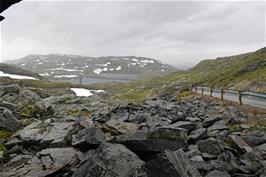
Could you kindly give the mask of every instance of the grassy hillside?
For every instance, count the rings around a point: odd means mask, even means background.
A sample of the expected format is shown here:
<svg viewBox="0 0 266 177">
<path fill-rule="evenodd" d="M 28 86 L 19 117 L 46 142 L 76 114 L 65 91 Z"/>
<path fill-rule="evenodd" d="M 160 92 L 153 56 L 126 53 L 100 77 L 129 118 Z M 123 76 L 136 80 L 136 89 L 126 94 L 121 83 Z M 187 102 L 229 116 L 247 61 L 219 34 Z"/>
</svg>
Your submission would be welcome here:
<svg viewBox="0 0 266 177">
<path fill-rule="evenodd" d="M 19 75 L 32 77 L 40 79 L 43 79 L 43 77 L 33 72 L 26 70 L 20 68 L 13 65 L 0 63 L 0 71 L 3 71 L 5 73 Z"/>
<path fill-rule="evenodd" d="M 266 93 L 266 47 L 250 53 L 233 56 L 216 58 L 218 59 L 205 60 L 201 62 L 194 67 L 186 71 L 180 71 L 167 75 L 149 80 L 141 80 L 125 84 L 113 85 L 107 84 L 97 84 L 92 86 L 95 88 L 108 90 L 113 94 L 113 98 L 126 99 L 133 101 L 141 101 L 146 98 L 155 96 L 162 93 L 166 93 L 179 86 L 185 87 L 189 87 L 193 84 L 203 85 L 218 88 L 226 88 L 256 91 Z"/>
<path fill-rule="evenodd" d="M 266 92 L 266 48 L 263 48 L 258 51 L 234 56 L 218 58 L 213 60 L 205 60 L 201 62 L 194 67 L 189 70 L 182 73 L 176 73 L 165 77 L 161 80 L 166 80 L 167 83 L 178 81 L 185 81 L 192 84 L 196 83 L 200 85 L 212 86 L 218 88 L 226 87 L 227 88 L 246 90 L 250 90 L 262 92 Z"/>
</svg>

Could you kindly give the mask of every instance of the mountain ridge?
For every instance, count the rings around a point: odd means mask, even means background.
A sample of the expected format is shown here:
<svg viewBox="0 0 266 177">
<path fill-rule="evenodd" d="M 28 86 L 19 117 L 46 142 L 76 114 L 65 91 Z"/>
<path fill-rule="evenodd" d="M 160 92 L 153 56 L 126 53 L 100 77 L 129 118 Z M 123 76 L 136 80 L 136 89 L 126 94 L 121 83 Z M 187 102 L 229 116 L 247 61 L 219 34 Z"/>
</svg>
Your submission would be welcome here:
<svg viewBox="0 0 266 177">
<path fill-rule="evenodd" d="M 121 78 L 127 80 L 134 80 L 141 76 L 151 76 L 167 74 L 178 70 L 174 67 L 163 63 L 155 59 L 145 57 L 127 56 L 116 56 L 90 57 L 78 55 L 55 54 L 41 55 L 35 55 L 29 55 L 21 59 L 10 61 L 9 62 L 21 68 L 35 72 L 50 80 L 69 80 L 74 78 L 76 79 L 81 77 L 86 78 L 96 78 L 113 79 L 117 80 Z"/>
<path fill-rule="evenodd" d="M 117 85 L 112 87 L 112 92 L 118 94 L 114 97 L 121 99 L 125 99 L 132 100 L 137 102 L 145 100 L 146 98 L 155 97 L 161 94 L 169 94 L 177 88 L 181 87 L 187 90 L 193 85 L 206 86 L 219 89 L 223 88 L 228 89 L 266 93 L 266 49 L 265 47 L 256 51 L 238 55 L 223 57 L 219 57 L 215 59 L 203 60 L 192 68 L 184 71 L 179 71 L 162 76 L 151 79 L 145 79 L 132 82 L 125 85 Z M 109 89 L 111 86 L 103 84 L 95 84 L 93 89 Z"/>
</svg>

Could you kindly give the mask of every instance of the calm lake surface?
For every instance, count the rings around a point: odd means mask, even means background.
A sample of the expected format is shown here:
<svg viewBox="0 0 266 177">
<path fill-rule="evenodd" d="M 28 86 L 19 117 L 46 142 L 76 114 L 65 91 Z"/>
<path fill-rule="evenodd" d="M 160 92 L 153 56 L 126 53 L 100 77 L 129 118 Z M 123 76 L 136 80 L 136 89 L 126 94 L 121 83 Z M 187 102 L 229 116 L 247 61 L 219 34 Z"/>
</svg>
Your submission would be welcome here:
<svg viewBox="0 0 266 177">
<path fill-rule="evenodd" d="M 135 80 L 136 78 L 137 80 L 137 75 L 135 74 L 101 74 L 101 77 L 103 78 L 83 78 L 82 80 L 82 84 L 88 84 L 103 83 L 118 82 L 123 83 Z M 69 82 L 75 84 L 79 84 L 80 81 L 79 78 L 67 78 L 69 79 L 64 79 L 56 80 L 54 81 L 65 82 Z"/>
</svg>

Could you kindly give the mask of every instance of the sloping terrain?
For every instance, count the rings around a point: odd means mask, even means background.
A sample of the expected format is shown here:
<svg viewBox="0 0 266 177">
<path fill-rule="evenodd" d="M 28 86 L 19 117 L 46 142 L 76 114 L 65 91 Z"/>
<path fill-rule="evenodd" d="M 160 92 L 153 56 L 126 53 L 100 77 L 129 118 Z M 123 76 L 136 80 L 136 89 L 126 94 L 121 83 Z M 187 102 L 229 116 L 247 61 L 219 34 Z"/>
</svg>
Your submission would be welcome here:
<svg viewBox="0 0 266 177">
<path fill-rule="evenodd" d="M 0 176 L 7 177 L 21 176 L 34 177 L 61 176 L 84 177 L 165 177 L 209 177 L 222 176 L 226 177 L 243 176 L 262 177 L 265 173 L 265 148 L 266 144 L 265 127 L 265 117 L 262 112 L 245 112 L 233 105 L 226 105 L 218 101 L 200 96 L 190 95 L 180 101 L 174 100 L 170 101 L 164 100 L 158 97 L 139 104 L 117 102 L 113 99 L 108 102 L 98 95 L 87 97 L 77 97 L 67 87 L 65 92 L 54 93 L 54 89 L 41 89 L 37 91 L 27 87 L 12 84 L 0 86 Z"/>
<path fill-rule="evenodd" d="M 184 71 L 180 71 L 151 79 L 144 79 L 122 85 L 96 84 L 92 87 L 99 89 L 111 89 L 114 96 L 119 98 L 137 101 L 141 101 L 162 94 L 167 94 L 178 88 L 182 87 L 188 89 L 193 85 L 208 86 L 208 87 L 246 90 L 266 93 L 266 48 L 263 48 L 257 51 L 239 55 L 227 57 L 222 57 L 210 60 L 204 60 L 191 69 Z"/>
<path fill-rule="evenodd" d="M 216 87 L 221 88 L 223 87 L 228 88 L 266 92 L 266 48 L 263 48 L 257 51 L 239 55 L 227 57 L 222 57 L 212 60 L 205 60 L 201 62 L 194 67 L 184 72 L 177 72 L 177 73 L 165 76 L 163 80 L 166 80 L 167 83 L 178 81 L 184 81 L 188 82 L 192 84 L 196 84 Z"/>
<path fill-rule="evenodd" d="M 26 70 L 20 68 L 12 65 L 6 64 L 4 64 L 0 63 L 0 71 L 4 76 L 4 74 L 6 75 L 10 74 L 11 75 L 23 76 L 30 77 L 38 79 L 43 79 L 43 77 L 33 72 Z"/>
<path fill-rule="evenodd" d="M 125 84 L 99 84 L 91 86 L 74 85 L 69 83 L 58 83 L 45 80 L 15 80 L 7 78 L 0 78 L 0 176 L 10 177 L 17 176 L 39 177 L 54 176 L 61 176 L 84 177 L 88 176 L 103 177 L 125 177 L 129 176 L 148 177 L 174 176 L 181 177 L 247 176 L 260 177 L 266 174 L 265 163 L 266 131 L 265 110 L 242 106 L 229 102 L 221 102 L 216 99 L 192 94 L 190 91 L 182 91 L 182 87 L 189 86 L 189 74 L 202 73 L 205 67 L 200 64 L 193 69 L 150 80 L 141 80 Z M 105 91 L 98 91 L 85 97 L 81 97 L 74 91 L 83 90 L 76 87 L 103 87 Z M 247 65 L 240 72 L 249 73 L 257 70 L 261 64 Z M 125 100 L 131 100 L 139 101 L 139 103 L 133 103 Z"/>
<path fill-rule="evenodd" d="M 103 78 L 112 80 L 134 80 L 141 76 L 145 76 L 145 77 L 165 74 L 176 71 L 176 68 L 168 65 L 163 64 L 156 60 L 148 58 L 131 56 L 117 57 L 112 56 L 95 58 L 91 57 L 87 57 L 74 55 L 68 55 L 53 54 L 49 55 L 30 55 L 18 60 L 12 61 L 11 63 L 17 66 L 37 73 L 48 79 L 53 80 L 68 80 L 70 81 L 76 79 L 77 81 L 80 77 L 87 78 Z"/>
</svg>

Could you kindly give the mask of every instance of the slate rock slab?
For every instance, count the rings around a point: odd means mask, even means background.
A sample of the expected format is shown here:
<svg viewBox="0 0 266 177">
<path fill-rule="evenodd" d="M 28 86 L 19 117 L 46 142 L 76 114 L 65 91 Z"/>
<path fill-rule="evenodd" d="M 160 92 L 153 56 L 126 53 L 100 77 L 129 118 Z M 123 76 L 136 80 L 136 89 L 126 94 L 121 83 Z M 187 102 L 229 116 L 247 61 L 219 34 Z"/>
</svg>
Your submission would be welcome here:
<svg viewBox="0 0 266 177">
<path fill-rule="evenodd" d="M 223 152 L 224 148 L 223 143 L 220 141 L 216 139 L 211 137 L 212 138 L 209 138 L 205 140 L 201 140 L 197 142 L 197 144 L 199 151 L 203 153 L 207 153 L 211 155 L 217 156 L 221 154 Z"/>
<path fill-rule="evenodd" d="M 251 147 L 243 140 L 238 136 L 234 135 L 231 135 L 230 138 L 232 142 L 232 144 L 235 148 L 236 147 L 237 150 L 242 153 L 247 153 L 252 151 L 252 147 Z"/>
<path fill-rule="evenodd" d="M 108 121 L 104 124 L 102 129 L 107 132 L 111 133 L 113 135 L 127 134 L 131 134 L 137 131 L 139 127 L 138 124 L 131 123 L 119 121 L 113 119 Z"/>
<path fill-rule="evenodd" d="M 83 165 L 74 172 L 73 177 L 145 177 L 146 175 L 144 168 L 145 163 L 139 159 L 139 157 L 129 150 L 124 146 L 120 144 L 103 144 L 97 148 L 93 156 L 88 159 Z"/>
<path fill-rule="evenodd" d="M 148 177 L 176 177 L 201 177 L 201 176 L 197 169 L 185 155 L 185 154 L 182 150 L 179 150 L 175 151 L 165 151 L 164 153 L 158 154 L 156 158 L 148 162 L 147 163 L 147 171 Z"/>
<path fill-rule="evenodd" d="M 195 143 L 200 140 L 204 139 L 208 137 L 207 130 L 206 128 L 199 128 L 201 129 L 197 129 L 191 132 L 188 137 L 188 143 Z"/>
<path fill-rule="evenodd" d="M 95 128 L 88 128 L 80 130 L 77 134 L 73 136 L 72 143 L 73 146 L 79 148 L 83 150 L 87 150 L 96 148 L 101 144 L 105 142 L 105 136 L 103 132 L 99 129 Z"/>
<path fill-rule="evenodd" d="M 15 176 L 20 177 L 24 176 L 31 177 L 40 177 L 55 176 L 57 172 L 62 170 L 65 168 L 70 169 L 70 165 L 71 166 L 77 163 L 78 163 L 76 156 L 76 151 L 72 148 L 53 148 L 49 149 L 45 149 L 39 152 L 29 160 L 27 162 L 23 163 L 23 161 L 15 165 L 13 164 L 7 164 L 4 168 L 9 169 L 7 170 L 3 170 L 3 172 L 0 172 L 0 176 L 7 177 L 11 177 Z"/>
<path fill-rule="evenodd" d="M 33 123 L 21 130 L 14 134 L 11 139 L 7 143 L 9 147 L 11 147 L 17 144 L 22 144 L 25 146 L 35 146 L 41 149 L 43 149 L 49 146 L 50 147 L 64 147 L 66 144 L 71 143 L 71 139 L 72 133 L 74 133 L 75 128 L 74 126 L 75 122 L 59 122 L 61 121 L 53 122 L 49 122 L 50 119 L 47 119 L 45 122 L 39 121 Z"/>
<path fill-rule="evenodd" d="M 212 125 L 216 122 L 222 119 L 219 117 L 209 117 L 203 121 L 203 127 L 207 128 L 208 127 Z"/>
<path fill-rule="evenodd" d="M 223 120 L 221 120 L 217 122 L 208 128 L 209 131 L 218 131 L 216 130 L 220 131 L 224 130 L 228 130 L 228 126 L 225 124 Z"/>
<path fill-rule="evenodd" d="M 187 130 L 189 131 L 187 132 L 190 132 L 196 129 L 197 128 L 197 124 L 193 122 L 187 121 L 179 121 L 171 125 L 171 127 L 183 128 Z"/>
<path fill-rule="evenodd" d="M 20 126 L 20 124 L 19 120 L 14 117 L 12 112 L 6 108 L 0 107 L 0 129 L 8 130 L 9 131 L 13 131 L 17 130 Z"/>
</svg>

